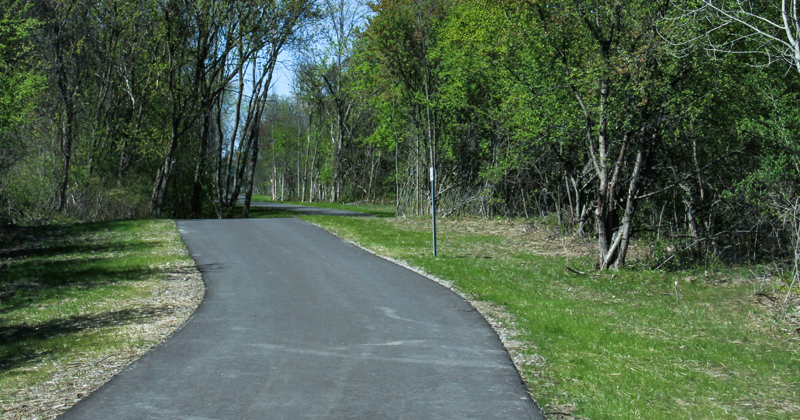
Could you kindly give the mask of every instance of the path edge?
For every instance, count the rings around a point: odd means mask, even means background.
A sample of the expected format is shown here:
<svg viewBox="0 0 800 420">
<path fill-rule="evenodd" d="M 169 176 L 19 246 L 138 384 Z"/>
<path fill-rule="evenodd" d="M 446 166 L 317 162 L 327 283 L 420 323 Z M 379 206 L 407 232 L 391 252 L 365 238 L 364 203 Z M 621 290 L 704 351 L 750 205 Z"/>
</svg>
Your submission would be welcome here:
<svg viewBox="0 0 800 420">
<path fill-rule="evenodd" d="M 451 281 L 440 278 L 418 267 L 412 265 L 405 261 L 383 255 L 354 241 L 342 237 L 336 233 L 326 229 L 318 224 L 304 219 L 300 219 L 325 231 L 345 242 L 354 246 L 375 256 L 407 269 L 428 279 L 446 288 L 460 297 L 476 310 L 484 319 L 497 336 L 510 359 L 527 393 L 543 420 L 547 418 L 531 392 L 531 383 L 524 373 L 523 366 L 530 365 L 543 366 L 546 362 L 545 358 L 540 355 L 525 356 L 522 351 L 525 347 L 524 342 L 514 339 L 519 335 L 519 331 L 516 327 L 513 315 L 509 314 L 502 306 L 490 302 L 477 300 L 470 295 L 460 290 Z M 531 343 L 535 349 L 535 344 Z"/>
</svg>

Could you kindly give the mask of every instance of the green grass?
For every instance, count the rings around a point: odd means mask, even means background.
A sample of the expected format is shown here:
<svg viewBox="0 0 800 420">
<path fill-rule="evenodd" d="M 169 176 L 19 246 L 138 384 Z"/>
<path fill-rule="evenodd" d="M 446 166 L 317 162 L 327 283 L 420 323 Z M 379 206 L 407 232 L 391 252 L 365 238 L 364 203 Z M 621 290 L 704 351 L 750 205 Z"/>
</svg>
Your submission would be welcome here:
<svg viewBox="0 0 800 420">
<path fill-rule="evenodd" d="M 160 220 L 137 220 L 133 221 L 98 223 L 21 229 L 3 240 L 0 250 L 0 379 L 0 402 L 4 406 L 15 398 L 20 390 L 48 380 L 61 369 L 78 358 L 90 359 L 135 346 L 156 344 L 158 337 L 143 338 L 143 334 L 131 332 L 130 328 L 172 309 L 153 306 L 151 299 L 165 290 L 166 272 L 193 265 L 172 221 Z"/>
<path fill-rule="evenodd" d="M 769 313 L 754 300 L 752 284 L 734 281 L 722 273 L 702 273 L 666 273 L 628 270 L 579 275 L 565 271 L 566 264 L 584 271 L 591 271 L 580 260 L 534 255 L 525 249 L 524 242 L 501 235 L 470 234 L 456 228 L 457 220 L 441 226 L 438 258 L 432 257 L 427 220 L 302 217 L 381 254 L 405 261 L 443 279 L 450 280 L 464 294 L 503 306 L 513 317 L 529 363 L 523 367 L 532 395 L 550 418 L 562 418 L 554 413 L 569 411 L 577 418 L 604 419 L 773 419 L 800 418 L 800 360 L 796 336 L 786 336 L 771 325 Z"/>
</svg>

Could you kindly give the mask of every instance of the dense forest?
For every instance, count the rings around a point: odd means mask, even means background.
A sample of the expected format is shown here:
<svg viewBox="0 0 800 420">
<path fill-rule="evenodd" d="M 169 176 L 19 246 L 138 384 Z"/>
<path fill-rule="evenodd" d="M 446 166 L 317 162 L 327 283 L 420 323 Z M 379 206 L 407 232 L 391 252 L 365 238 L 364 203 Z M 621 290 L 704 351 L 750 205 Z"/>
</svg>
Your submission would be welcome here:
<svg viewBox="0 0 800 420">
<path fill-rule="evenodd" d="M 741 262 L 773 263 L 796 276 L 800 254 L 800 79 L 800 24 L 796 2 L 757 1 L 447 0 L 378 0 L 364 4 L 351 0 L 0 0 L 0 218 L 5 226 L 64 219 L 95 220 L 153 215 L 175 217 L 247 217 L 252 193 L 268 194 L 277 200 L 379 201 L 395 203 L 398 215 L 430 214 L 429 168 L 434 167 L 439 214 L 540 218 L 572 236 L 590 238 L 596 245 L 598 269 L 624 266 L 631 241 L 646 238 L 662 267 Z M 280 54 L 294 56 L 294 95 L 281 98 L 270 93 Z M 245 195 L 244 215 L 236 206 L 238 196 Z"/>
</svg>

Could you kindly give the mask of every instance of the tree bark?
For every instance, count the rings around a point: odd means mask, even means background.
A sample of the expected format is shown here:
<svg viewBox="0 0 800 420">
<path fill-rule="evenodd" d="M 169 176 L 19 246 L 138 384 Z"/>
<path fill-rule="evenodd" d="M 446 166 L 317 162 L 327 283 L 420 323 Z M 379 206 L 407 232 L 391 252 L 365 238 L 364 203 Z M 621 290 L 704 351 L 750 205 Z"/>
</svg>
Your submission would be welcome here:
<svg viewBox="0 0 800 420">
<path fill-rule="evenodd" d="M 210 113 L 206 113 L 203 120 L 203 126 L 200 138 L 200 143 L 198 153 L 197 163 L 195 168 L 191 201 L 191 218 L 194 219 L 201 217 L 202 207 L 203 189 L 204 173 L 206 168 L 208 151 L 209 138 L 211 130 L 211 117 Z"/>
<path fill-rule="evenodd" d="M 621 227 L 620 237 L 621 239 L 614 267 L 618 269 L 624 265 L 629 245 L 632 228 L 632 221 L 637 199 L 638 190 L 641 176 L 645 162 L 645 151 L 642 138 L 637 145 L 637 153 L 633 170 L 630 181 L 626 199 L 626 206 Z"/>
<path fill-rule="evenodd" d="M 251 154 L 247 176 L 245 191 L 245 198 L 242 218 L 248 218 L 249 214 L 254 182 L 259 150 L 260 124 L 257 123 L 251 134 Z M 260 114 L 259 117 L 257 121 L 260 120 Z"/>
<path fill-rule="evenodd" d="M 170 178 L 174 165 L 177 153 L 179 137 L 180 137 L 179 129 L 180 119 L 174 119 L 172 125 L 172 130 L 170 143 L 164 159 L 159 169 L 154 186 L 153 194 L 151 202 L 156 217 L 161 217 L 163 211 L 164 203 Z"/>
<path fill-rule="evenodd" d="M 75 112 L 75 108 L 66 67 L 63 35 L 60 27 L 56 31 L 55 49 L 57 72 L 57 81 L 62 102 L 63 110 L 63 119 L 61 122 L 61 137 L 60 146 L 63 162 L 58 191 L 58 211 L 62 212 L 66 211 L 67 194 L 71 169 L 73 143 Z"/>
</svg>

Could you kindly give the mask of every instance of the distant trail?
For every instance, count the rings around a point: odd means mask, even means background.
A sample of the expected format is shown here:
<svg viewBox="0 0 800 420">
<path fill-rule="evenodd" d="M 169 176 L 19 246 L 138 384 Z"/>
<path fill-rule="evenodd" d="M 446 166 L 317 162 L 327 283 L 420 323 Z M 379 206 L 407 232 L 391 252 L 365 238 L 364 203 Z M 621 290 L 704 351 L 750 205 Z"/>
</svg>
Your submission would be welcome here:
<svg viewBox="0 0 800 420">
<path fill-rule="evenodd" d="M 415 273 L 359 249 L 314 226 L 297 219 L 242 219 L 230 220 L 179 221 L 178 226 L 207 283 L 207 297 L 190 321 L 178 332 L 61 417 L 65 419 L 426 419 L 545 419 L 529 396 L 505 349 L 484 319 L 466 302 L 447 289 Z"/>
<path fill-rule="evenodd" d="M 320 207 L 306 206 L 288 204 L 272 202 L 264 202 L 252 201 L 250 207 L 270 208 L 270 209 L 291 211 L 309 215 L 345 216 L 351 216 L 372 217 L 372 215 L 365 213 L 355 211 L 334 209 Z"/>
</svg>

